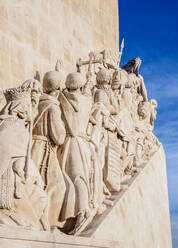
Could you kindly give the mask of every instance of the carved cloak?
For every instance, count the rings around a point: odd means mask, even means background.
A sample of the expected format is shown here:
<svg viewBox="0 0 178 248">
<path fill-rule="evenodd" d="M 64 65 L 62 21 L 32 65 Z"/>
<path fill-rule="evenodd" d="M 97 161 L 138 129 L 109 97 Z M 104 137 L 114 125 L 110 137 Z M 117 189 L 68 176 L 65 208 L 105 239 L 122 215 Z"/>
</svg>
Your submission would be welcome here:
<svg viewBox="0 0 178 248">
<path fill-rule="evenodd" d="M 64 92 L 65 93 L 60 93 L 59 98 L 61 106 L 67 134 L 65 141 L 61 149 L 60 158 L 62 169 L 64 176 L 67 190 L 66 191 L 64 203 L 61 215 L 61 221 L 69 219 L 67 218 L 75 217 L 82 212 L 90 209 L 91 197 L 91 186 L 90 182 L 92 170 L 92 156 L 89 141 L 86 132 L 89 120 L 92 104 L 92 99 L 90 96 L 86 96 L 80 93 L 76 93 Z"/>
<path fill-rule="evenodd" d="M 45 185 L 45 190 L 48 196 L 48 213 L 49 221 L 52 226 L 58 226 L 58 220 L 65 193 L 65 185 L 63 177 L 57 156 L 56 151 L 56 147 L 62 144 L 64 140 L 66 134 L 61 117 L 61 112 L 59 106 L 59 102 L 54 98 L 49 95 L 45 94 L 40 99 L 38 110 L 39 110 L 38 115 L 34 123 L 33 134 L 32 154 L 32 158 L 36 165 L 41 175 Z"/>
<path fill-rule="evenodd" d="M 24 121 L 13 117 L 14 116 L 6 115 L 1 115 L 0 118 L 0 154 L 1 158 L 0 169 L 0 189 L 1 187 L 0 196 L 0 208 L 3 208 L 10 209 L 11 207 L 14 191 L 14 179 L 12 167 L 13 163 L 13 159 L 17 158 L 18 157 L 25 157 L 27 152 L 27 148 L 29 137 L 29 133 L 27 129 L 26 127 L 25 129 Z"/>
<path fill-rule="evenodd" d="M 23 184 L 22 191 L 22 197 L 18 199 L 14 197 L 15 188 L 16 174 L 13 169 L 14 163 L 18 160 L 24 160 L 24 168 L 25 166 L 25 158 L 27 155 L 27 148 L 29 141 L 29 130 L 25 126 L 24 121 L 13 116 L 7 115 L 0 115 L 0 140 L 2 141 L 0 144 L 0 153 L 1 157 L 0 170 L 0 210 L 1 208 L 0 214 L 1 218 L 0 219 L 1 223 L 3 223 L 3 219 L 6 218 L 6 223 L 10 223 L 15 224 L 26 226 L 33 226 L 37 228 L 41 227 L 40 219 L 43 213 L 47 200 L 46 194 L 39 186 L 34 183 L 27 183 Z M 27 165 L 32 166 L 31 163 Z"/>
</svg>

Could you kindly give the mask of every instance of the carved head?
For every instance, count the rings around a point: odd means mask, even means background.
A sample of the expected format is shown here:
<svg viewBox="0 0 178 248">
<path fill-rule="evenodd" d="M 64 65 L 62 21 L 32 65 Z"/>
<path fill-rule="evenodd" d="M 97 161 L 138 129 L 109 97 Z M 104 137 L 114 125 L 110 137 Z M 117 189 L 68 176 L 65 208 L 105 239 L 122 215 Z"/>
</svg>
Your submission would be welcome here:
<svg viewBox="0 0 178 248">
<path fill-rule="evenodd" d="M 110 83 L 111 79 L 111 71 L 107 69 L 103 68 L 105 69 L 100 69 L 100 70 L 96 75 L 96 80 L 98 85 L 108 85 Z"/>
<path fill-rule="evenodd" d="M 113 90 L 120 88 L 121 85 L 124 85 L 126 87 L 130 86 L 129 81 L 128 75 L 127 74 L 124 70 L 120 69 L 116 70 L 115 70 L 112 77 L 112 84 L 111 86 Z"/>
<path fill-rule="evenodd" d="M 29 79 L 25 81 L 21 86 L 22 89 L 26 89 L 30 92 L 31 96 L 31 100 L 32 104 L 33 107 L 37 105 L 39 101 L 39 99 L 43 91 L 42 86 L 42 85 L 39 80 L 33 79 Z"/>
<path fill-rule="evenodd" d="M 69 75 L 67 76 L 65 84 L 66 84 L 66 88 L 70 90 L 75 90 L 79 89 L 84 86 L 86 82 L 85 78 L 82 74 L 78 72 L 74 72 L 74 73 L 67 74 Z"/>
<path fill-rule="evenodd" d="M 155 110 L 158 106 L 157 101 L 154 99 L 153 99 L 149 100 L 149 101 Z"/>
<path fill-rule="evenodd" d="M 131 73 L 133 73 L 137 75 L 138 77 L 139 73 L 139 69 L 141 65 L 141 61 L 142 62 L 140 58 L 138 57 L 133 59 L 128 61 L 128 63 L 123 66 L 122 65 L 122 69 L 123 69 L 128 72 Z"/>
<path fill-rule="evenodd" d="M 22 119 L 26 120 L 31 118 L 31 106 L 32 108 L 31 99 L 31 94 L 27 88 L 17 87 L 19 88 L 14 88 L 5 90 L 4 93 L 5 96 L 7 101 L 7 104 L 4 108 L 3 113 L 5 114 L 14 115 L 21 119 Z"/>
<path fill-rule="evenodd" d="M 61 87 L 62 81 L 62 77 L 63 75 L 58 71 L 50 71 L 46 73 L 45 74 L 43 78 L 43 85 L 44 91 L 48 94 L 55 91 L 60 89 Z"/>
</svg>

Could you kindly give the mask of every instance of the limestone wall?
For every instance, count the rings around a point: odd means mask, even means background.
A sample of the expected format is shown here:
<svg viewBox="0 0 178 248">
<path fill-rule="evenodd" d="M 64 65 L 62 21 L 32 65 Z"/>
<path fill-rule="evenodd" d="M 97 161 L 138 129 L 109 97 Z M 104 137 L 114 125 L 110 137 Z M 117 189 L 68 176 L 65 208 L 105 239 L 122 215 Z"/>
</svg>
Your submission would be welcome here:
<svg viewBox="0 0 178 248">
<path fill-rule="evenodd" d="M 64 60 L 64 73 L 75 70 L 75 65 L 76 59 L 80 56 L 86 57 L 91 50 L 101 50 L 106 47 L 109 48 L 118 49 L 118 0 L 12 0 L 1 0 L 0 3 L 0 90 L 18 85 L 26 79 L 33 77 L 37 69 L 43 77 L 45 71 L 52 70 L 58 57 Z"/>
</svg>

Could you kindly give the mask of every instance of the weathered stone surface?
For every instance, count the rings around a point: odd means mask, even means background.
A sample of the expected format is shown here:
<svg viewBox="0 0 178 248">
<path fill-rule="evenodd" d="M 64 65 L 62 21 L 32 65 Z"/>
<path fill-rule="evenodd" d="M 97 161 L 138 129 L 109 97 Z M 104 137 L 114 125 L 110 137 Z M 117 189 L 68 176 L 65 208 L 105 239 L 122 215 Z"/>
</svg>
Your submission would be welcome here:
<svg viewBox="0 0 178 248">
<path fill-rule="evenodd" d="M 73 237 L 68 235 L 54 234 L 47 232 L 39 232 L 26 230 L 19 228 L 0 227 L 0 243 L 2 248 L 10 247 L 15 248 L 19 247 L 26 248 L 34 248 L 43 247 L 47 248 L 58 247 L 66 248 L 71 247 L 76 247 L 123 248 L 133 248 L 152 247 L 156 248 L 159 247 L 172 248 L 171 239 L 168 203 L 167 183 L 164 152 L 162 146 L 160 148 L 139 174 L 135 176 L 128 189 L 115 198 L 114 205 L 111 209 L 107 210 L 102 218 L 99 217 L 95 219 L 91 229 L 89 228 L 83 235 L 87 238 Z"/>
<path fill-rule="evenodd" d="M 172 247 L 170 223 L 167 183 L 166 170 L 165 155 L 162 145 L 154 155 L 149 162 L 145 166 L 140 173 L 138 173 L 130 184 L 128 189 L 116 197 L 114 205 L 112 208 L 105 212 L 105 217 L 95 219 L 94 227 L 85 232 L 85 236 L 86 236 L 98 239 L 102 238 L 104 232 L 104 238 L 118 241 L 119 247 L 128 248 L 136 248 L 151 247 L 156 248 L 161 247 L 168 248 Z"/>
<path fill-rule="evenodd" d="M 112 247 L 117 248 L 121 248 L 117 245 L 118 246 L 113 246 L 114 243 L 111 241 L 107 241 L 102 239 L 98 240 L 90 238 L 84 238 L 74 237 L 67 235 L 56 234 L 52 234 L 48 232 L 39 232 L 26 230 L 18 228 L 14 229 L 15 228 L 8 228 L 0 227 L 0 247 L 3 248 L 43 248 L 78 248 L 110 248 Z"/>
<path fill-rule="evenodd" d="M 1 21 L 0 28 L 0 48 L 2 58 L 0 74 L 0 86 L 2 90 L 14 86 L 0 93 L 0 104 L 4 106 L 0 113 L 0 153 L 1 157 L 0 170 L 0 225 L 0 241 L 1 247 L 72 247 L 125 247 L 171 247 L 171 242 L 164 155 L 163 150 L 153 132 L 156 115 L 157 102 L 153 99 L 149 100 L 143 78 L 139 73 L 141 62 L 139 57 L 133 59 L 121 68 L 119 67 L 124 41 L 118 52 L 118 8 L 116 0 L 99 0 L 95 1 L 81 0 L 47 0 L 7 1 L 3 0 L 0 4 Z M 55 70 L 51 71 L 51 65 L 58 59 Z M 87 236 L 87 238 L 76 238 L 68 235 Z M 27 78 L 33 78 L 14 88 Z M 8 102 L 4 103 L 3 94 Z"/>
<path fill-rule="evenodd" d="M 16 0 L 12 1 L 8 0 L 2 0 L 0 4 L 0 47 L 1 55 L 0 64 L 1 68 L 0 73 L 0 88 L 3 89 L 16 86 L 27 78 L 32 78 L 34 75 L 34 70 L 38 70 L 42 76 L 47 71 L 51 69 L 51 64 L 54 64 L 58 57 L 64 61 L 64 73 L 75 70 L 75 62 L 79 56 L 87 57 L 90 50 L 101 50 L 105 48 L 109 48 L 118 49 L 118 5 L 117 0 L 98 0 L 94 1 L 82 0 L 75 1 L 71 0 L 56 1 L 46 0 L 33 1 L 29 0 L 22 1 Z"/>
</svg>

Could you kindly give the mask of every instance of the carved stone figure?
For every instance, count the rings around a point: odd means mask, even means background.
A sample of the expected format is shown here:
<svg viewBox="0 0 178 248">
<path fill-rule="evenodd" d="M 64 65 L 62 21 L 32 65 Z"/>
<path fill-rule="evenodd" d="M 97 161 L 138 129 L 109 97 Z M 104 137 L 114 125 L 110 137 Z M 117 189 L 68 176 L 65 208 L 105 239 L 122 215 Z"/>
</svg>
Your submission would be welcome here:
<svg viewBox="0 0 178 248">
<path fill-rule="evenodd" d="M 38 105 L 40 97 L 43 92 L 42 85 L 39 80 L 33 79 L 29 79 L 25 81 L 21 86 L 22 89 L 26 89 L 30 92 L 31 98 L 31 100 L 33 111 L 32 110 L 33 115 L 33 119 L 35 118 L 38 113 L 37 110 L 38 112 Z"/>
<path fill-rule="evenodd" d="M 132 85 L 129 79 L 127 72 L 120 68 L 113 72 L 112 83 L 111 85 L 115 96 L 118 102 L 119 106 L 119 113 L 115 117 L 118 127 L 118 137 L 122 142 L 122 149 L 121 160 L 120 164 L 124 163 L 124 167 L 122 164 L 122 168 L 124 172 L 121 176 L 125 178 L 125 173 L 130 174 L 132 174 L 133 162 L 135 151 L 135 146 L 136 144 L 134 134 L 135 128 L 133 114 L 134 116 L 133 108 L 136 105 L 133 105 L 133 98 Z"/>
<path fill-rule="evenodd" d="M 136 130 L 138 133 L 138 144 L 136 153 L 137 163 L 138 164 L 145 161 L 149 160 L 151 155 L 156 150 L 159 145 L 159 143 L 156 137 L 154 136 L 153 131 L 154 126 L 153 125 L 154 121 L 156 117 L 156 111 L 157 103 L 153 98 L 152 100 L 140 103 L 138 108 L 139 120 L 136 124 Z"/>
<path fill-rule="evenodd" d="M 116 92 L 115 93 L 117 92 L 117 96 L 120 95 L 120 97 L 123 93 L 125 88 L 131 88 L 131 83 L 130 85 L 129 77 L 126 71 L 121 69 L 122 68 L 118 68 L 118 69 L 114 71 L 112 78 L 112 86 L 111 84 L 112 89 Z"/>
<path fill-rule="evenodd" d="M 59 105 L 59 101 L 57 100 L 59 93 L 59 88 L 61 84 L 61 77 L 60 72 L 56 71 L 50 71 L 45 74 L 43 80 L 43 85 L 45 93 L 40 97 L 38 108 L 38 114 L 34 122 L 33 129 L 32 158 L 36 165 L 39 171 L 44 183 L 44 189 L 48 196 L 48 206 L 46 211 L 50 224 L 53 228 L 60 226 L 58 221 L 65 193 L 65 185 L 63 177 L 57 157 L 57 153 L 56 153 L 58 146 L 62 145 L 64 141 L 66 133 L 63 122 L 61 118 L 61 111 Z"/>
<path fill-rule="evenodd" d="M 0 154 L 1 158 L 0 171 L 0 186 L 1 190 L 0 197 L 0 223 L 4 224 L 13 225 L 15 224 L 27 227 L 31 227 L 41 229 L 48 229 L 48 224 L 44 216 L 44 211 L 47 201 L 46 193 L 42 189 L 42 181 L 39 174 L 34 165 L 28 153 L 30 140 L 29 124 L 30 124 L 32 115 L 31 96 L 28 90 L 21 87 L 17 88 L 6 90 L 4 93 L 6 97 L 7 103 L 1 112 L 0 117 L 0 139 L 4 141 L 4 142 L 0 144 Z M 35 204 L 39 201 L 40 199 L 40 204 Z"/>
<path fill-rule="evenodd" d="M 110 114 L 110 113 L 102 103 L 97 102 L 93 105 L 90 116 L 90 121 L 88 126 L 87 133 L 90 136 L 93 143 L 95 145 L 97 158 L 98 162 L 98 166 L 100 177 L 98 181 L 98 188 L 100 187 L 101 192 L 100 197 L 100 202 L 104 202 L 107 206 L 108 203 L 108 199 L 111 195 L 105 184 L 103 180 L 104 175 L 104 171 L 106 160 L 105 155 L 105 151 L 108 144 L 108 140 L 107 133 L 104 126 L 103 125 L 104 121 L 109 118 Z"/>
<path fill-rule="evenodd" d="M 119 106 L 117 101 L 110 86 L 111 77 L 112 75 L 110 69 L 101 69 L 97 74 L 97 89 L 95 93 L 94 99 L 95 103 L 100 104 L 97 106 L 102 106 L 108 114 L 103 116 L 103 120 L 102 124 L 104 129 L 103 137 L 105 141 L 101 143 L 100 149 L 102 149 L 101 153 L 102 155 L 102 160 L 104 164 L 103 166 L 102 164 L 103 170 L 104 182 L 107 187 L 110 191 L 120 191 L 120 182 L 119 178 L 120 176 L 119 167 L 119 161 L 120 157 L 118 155 L 121 151 L 121 143 L 117 137 L 117 124 L 113 116 L 117 115 L 119 110 Z"/>
<path fill-rule="evenodd" d="M 148 100 L 147 95 L 146 86 L 145 88 L 143 77 L 139 74 L 139 70 L 141 63 L 141 59 L 138 57 L 131 60 L 129 60 L 127 64 L 123 66 L 122 65 L 122 70 L 123 69 L 129 73 L 129 78 L 133 85 L 136 93 L 140 94 L 143 98 L 143 101 L 147 101 Z"/>
<path fill-rule="evenodd" d="M 92 97 L 84 92 L 83 94 L 81 90 L 85 83 L 85 78 L 79 72 L 71 73 L 67 76 L 66 83 L 66 88 L 68 88 L 59 94 L 59 98 L 65 123 L 66 133 L 66 138 L 61 150 L 60 156 L 62 169 L 66 184 L 66 193 L 61 216 L 62 221 L 77 217 L 76 218 L 76 223 L 74 229 L 71 233 L 78 234 L 90 223 L 97 210 L 97 204 L 95 201 L 97 192 L 96 191 L 95 184 L 97 185 L 96 171 L 97 167 L 97 162 L 94 151 L 91 148 L 90 139 L 87 135 L 87 128 L 90 116 L 92 105 Z"/>
</svg>

